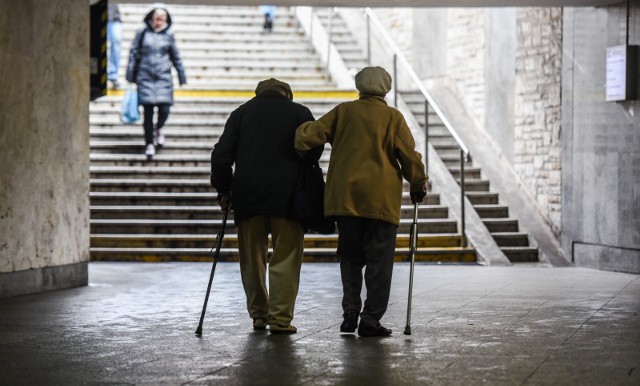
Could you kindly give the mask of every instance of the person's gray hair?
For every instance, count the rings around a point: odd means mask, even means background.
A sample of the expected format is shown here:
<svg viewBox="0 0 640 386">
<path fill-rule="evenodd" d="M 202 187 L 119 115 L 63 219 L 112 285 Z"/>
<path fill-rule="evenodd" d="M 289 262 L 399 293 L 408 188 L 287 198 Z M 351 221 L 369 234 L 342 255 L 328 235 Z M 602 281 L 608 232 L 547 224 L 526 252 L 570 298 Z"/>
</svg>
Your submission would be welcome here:
<svg viewBox="0 0 640 386">
<path fill-rule="evenodd" d="M 153 16 L 160 15 L 164 14 L 165 15 L 167 16 L 168 14 L 167 10 L 162 8 L 155 8 L 153 12 Z"/>
</svg>

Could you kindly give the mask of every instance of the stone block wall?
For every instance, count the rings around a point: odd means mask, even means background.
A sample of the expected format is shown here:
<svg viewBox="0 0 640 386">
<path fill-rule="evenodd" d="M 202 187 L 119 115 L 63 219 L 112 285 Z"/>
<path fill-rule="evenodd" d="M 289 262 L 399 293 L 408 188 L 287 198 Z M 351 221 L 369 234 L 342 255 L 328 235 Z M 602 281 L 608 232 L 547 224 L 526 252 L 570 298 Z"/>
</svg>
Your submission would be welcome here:
<svg viewBox="0 0 640 386">
<path fill-rule="evenodd" d="M 445 78 L 479 126 L 485 130 L 501 150 L 538 204 L 538 209 L 558 236 L 561 223 L 561 102 L 562 8 L 538 8 L 504 9 L 480 8 L 455 8 L 432 10 L 414 10 L 414 31 L 410 38 L 414 47 L 410 54 L 423 79 Z M 393 14 L 383 17 L 393 35 L 406 42 L 407 27 L 395 24 Z M 427 20 L 421 28 L 417 20 Z M 506 38 L 504 34 L 516 34 Z"/>
<path fill-rule="evenodd" d="M 555 233 L 559 235 L 561 227 L 562 184 L 561 175 L 561 122 L 562 118 L 561 97 L 562 47 L 562 8 L 518 8 L 517 13 L 517 32 L 515 108 L 513 165 L 516 171 L 535 198 L 541 210 L 547 217 Z"/>
</svg>

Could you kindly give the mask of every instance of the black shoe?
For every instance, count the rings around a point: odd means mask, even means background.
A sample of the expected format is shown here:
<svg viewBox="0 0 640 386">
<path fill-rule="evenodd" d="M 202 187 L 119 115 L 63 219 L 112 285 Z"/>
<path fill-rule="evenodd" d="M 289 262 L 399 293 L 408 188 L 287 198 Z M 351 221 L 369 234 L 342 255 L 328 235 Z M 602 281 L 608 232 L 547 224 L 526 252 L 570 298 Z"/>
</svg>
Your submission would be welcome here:
<svg viewBox="0 0 640 386">
<path fill-rule="evenodd" d="M 359 313 L 354 310 L 349 310 L 344 313 L 343 318 L 344 318 L 343 322 L 340 327 L 340 331 L 343 332 L 354 333 L 358 325 L 358 321 Z"/>
<path fill-rule="evenodd" d="M 376 326 L 373 326 L 369 324 L 361 322 L 358 328 L 358 335 L 362 337 L 373 337 L 377 336 L 382 337 L 391 336 L 392 330 L 384 327 L 378 322 Z"/>
</svg>

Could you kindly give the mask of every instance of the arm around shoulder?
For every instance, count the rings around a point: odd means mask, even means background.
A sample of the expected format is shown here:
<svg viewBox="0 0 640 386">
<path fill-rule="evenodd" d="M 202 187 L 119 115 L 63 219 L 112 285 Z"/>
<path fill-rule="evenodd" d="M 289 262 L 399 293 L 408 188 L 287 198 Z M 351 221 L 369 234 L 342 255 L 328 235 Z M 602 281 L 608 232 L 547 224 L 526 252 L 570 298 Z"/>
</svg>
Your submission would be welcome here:
<svg viewBox="0 0 640 386">
<path fill-rule="evenodd" d="M 335 108 L 316 121 L 310 121 L 302 123 L 296 130 L 294 144 L 296 152 L 302 157 L 306 155 L 308 151 L 326 143 L 332 141 L 333 135 L 335 128 L 335 124 L 337 120 L 337 109 Z"/>
</svg>

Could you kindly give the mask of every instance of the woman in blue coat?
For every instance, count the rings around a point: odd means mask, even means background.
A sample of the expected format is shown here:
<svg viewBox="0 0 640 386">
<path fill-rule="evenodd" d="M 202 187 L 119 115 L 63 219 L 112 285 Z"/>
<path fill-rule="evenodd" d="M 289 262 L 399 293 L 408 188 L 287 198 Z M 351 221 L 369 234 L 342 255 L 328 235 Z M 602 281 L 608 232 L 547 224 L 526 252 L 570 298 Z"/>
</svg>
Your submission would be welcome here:
<svg viewBox="0 0 640 386">
<path fill-rule="evenodd" d="M 186 84 L 186 76 L 173 34 L 170 28 L 172 23 L 170 14 L 163 8 L 155 8 L 147 14 L 144 20 L 145 27 L 138 31 L 131 45 L 126 77 L 127 81 L 137 84 L 139 102 L 144 108 L 144 119 L 143 124 L 145 135 L 146 149 L 145 153 L 149 159 L 155 155 L 154 128 L 156 136 L 156 144 L 161 148 L 164 144 L 164 136 L 161 130 L 170 114 L 170 107 L 173 103 L 173 80 L 171 72 L 171 63 L 175 67 L 178 73 L 180 86 Z M 158 117 L 155 127 L 153 121 L 154 111 L 157 106 L 158 112 Z"/>
</svg>

